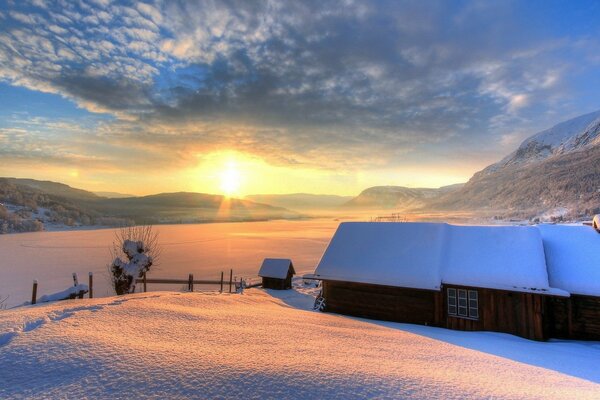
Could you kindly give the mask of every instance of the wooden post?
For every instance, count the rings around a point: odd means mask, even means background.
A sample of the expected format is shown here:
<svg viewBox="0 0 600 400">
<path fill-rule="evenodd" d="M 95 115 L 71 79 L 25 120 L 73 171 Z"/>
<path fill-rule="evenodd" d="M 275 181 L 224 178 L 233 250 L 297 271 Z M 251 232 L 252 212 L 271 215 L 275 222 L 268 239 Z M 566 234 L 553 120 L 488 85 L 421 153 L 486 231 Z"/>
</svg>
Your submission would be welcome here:
<svg viewBox="0 0 600 400">
<path fill-rule="evenodd" d="M 32 296 L 31 305 L 36 304 L 37 298 L 37 293 L 38 281 L 34 279 L 33 284 L 32 292 Z"/>
<path fill-rule="evenodd" d="M 220 293 L 224 292 L 223 291 L 224 276 L 224 272 L 222 270 L 221 274 L 220 287 Z"/>
<path fill-rule="evenodd" d="M 229 293 L 233 292 L 232 291 L 233 275 L 232 269 L 230 269 L 230 273 L 229 286 Z"/>
<path fill-rule="evenodd" d="M 74 273 L 72 275 L 74 283 L 74 286 L 78 286 L 78 280 L 77 275 L 78 274 Z"/>
<path fill-rule="evenodd" d="M 146 273 L 145 271 L 143 274 L 143 292 L 146 292 L 147 290 Z"/>
<path fill-rule="evenodd" d="M 89 272 L 89 292 L 88 292 L 90 300 L 92 297 L 93 299 L 93 273 L 91 272 Z"/>
<path fill-rule="evenodd" d="M 194 290 L 193 278 L 193 274 L 189 274 L 188 283 L 188 290 L 191 292 L 195 291 Z"/>
</svg>

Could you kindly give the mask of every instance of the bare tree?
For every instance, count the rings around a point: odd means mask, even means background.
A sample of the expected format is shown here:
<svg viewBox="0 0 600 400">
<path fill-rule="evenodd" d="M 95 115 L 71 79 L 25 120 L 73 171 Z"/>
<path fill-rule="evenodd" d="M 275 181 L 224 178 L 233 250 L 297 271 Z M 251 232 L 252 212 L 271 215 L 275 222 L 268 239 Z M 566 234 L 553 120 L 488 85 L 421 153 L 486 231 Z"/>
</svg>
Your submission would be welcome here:
<svg viewBox="0 0 600 400">
<path fill-rule="evenodd" d="M 109 267 L 112 285 L 117 295 L 132 293 L 135 291 L 135 280 L 142 277 L 144 273 L 148 271 L 152 265 L 156 264 L 160 256 L 160 248 L 158 242 L 158 234 L 150 224 L 143 226 L 139 226 L 125 227 L 116 232 L 111 252 L 113 260 Z"/>
<path fill-rule="evenodd" d="M 9 296 L 3 297 L 0 296 L 0 310 L 2 310 L 6 309 L 6 305 L 5 303 Z"/>
</svg>

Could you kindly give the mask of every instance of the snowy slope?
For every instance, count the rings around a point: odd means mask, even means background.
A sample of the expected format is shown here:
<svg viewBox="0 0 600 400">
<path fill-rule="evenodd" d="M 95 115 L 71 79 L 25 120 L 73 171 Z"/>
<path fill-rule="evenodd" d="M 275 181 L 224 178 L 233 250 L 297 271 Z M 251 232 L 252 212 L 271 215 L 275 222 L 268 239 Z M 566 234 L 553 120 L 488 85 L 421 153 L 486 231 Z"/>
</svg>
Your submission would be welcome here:
<svg viewBox="0 0 600 400">
<path fill-rule="evenodd" d="M 540 132 L 526 139 L 519 147 L 519 148 L 497 163 L 491 165 L 482 171 L 484 174 L 494 172 L 502 168 L 510 166 L 523 165 L 543 160 L 551 156 L 556 155 L 563 154 L 580 149 L 590 144 L 596 144 L 600 133 L 600 110 L 592 113 L 586 114 L 558 124 L 546 130 Z"/>
<path fill-rule="evenodd" d="M 241 295 L 188 293 L 137 294 L 125 297 L 73 301 L 17 309 L 0 313 L 0 398 L 130 399 L 135 398 L 293 398 L 468 399 L 472 398 L 535 399 L 597 399 L 600 392 L 600 373 L 597 368 L 600 351 L 597 344 L 580 342 L 538 343 L 503 334 L 448 331 L 444 329 L 371 321 L 307 311 L 313 297 L 296 291 L 274 292 L 252 289 Z"/>
</svg>

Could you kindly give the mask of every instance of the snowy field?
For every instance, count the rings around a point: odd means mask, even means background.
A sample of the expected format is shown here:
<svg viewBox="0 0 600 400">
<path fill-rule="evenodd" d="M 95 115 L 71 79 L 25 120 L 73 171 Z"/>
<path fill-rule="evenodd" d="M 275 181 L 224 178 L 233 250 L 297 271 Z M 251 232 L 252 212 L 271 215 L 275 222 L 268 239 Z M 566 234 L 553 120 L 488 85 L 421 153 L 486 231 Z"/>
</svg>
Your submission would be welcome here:
<svg viewBox="0 0 600 400">
<path fill-rule="evenodd" d="M 152 267 L 149 277 L 163 277 L 187 279 L 188 273 L 193 273 L 196 279 L 219 279 L 221 270 L 227 273 L 232 267 L 236 276 L 252 277 L 256 275 L 264 258 L 292 258 L 297 272 L 312 272 L 337 226 L 338 222 L 331 220 L 311 220 L 307 221 L 280 221 L 183 225 L 157 225 L 162 254 L 158 265 Z M 94 291 L 96 297 L 112 295 L 108 279 L 108 264 L 112 261 L 109 250 L 114 238 L 114 229 L 55 232 L 46 232 L 0 235 L 0 299 L 9 296 L 7 303 L 8 307 L 23 303 L 31 298 L 31 287 L 33 279 L 39 280 L 39 295 L 61 291 L 72 284 L 71 273 L 76 272 L 83 283 L 87 282 L 88 272 L 95 274 Z M 149 288 L 153 290 L 179 290 L 181 287 L 166 287 L 162 285 Z"/>
<path fill-rule="evenodd" d="M 372 321 L 310 311 L 313 300 L 311 289 L 281 292 L 250 289 L 243 294 L 179 293 L 169 292 L 133 294 L 127 297 L 77 300 L 26 307 L 0 312 L 0 398 L 88 398 L 111 399 L 151 398 L 326 398 L 455 399 L 478 398 L 529 399 L 598 399 L 600 395 L 600 344 L 596 342 L 534 342 L 504 334 L 460 332 L 422 326 Z"/>
</svg>

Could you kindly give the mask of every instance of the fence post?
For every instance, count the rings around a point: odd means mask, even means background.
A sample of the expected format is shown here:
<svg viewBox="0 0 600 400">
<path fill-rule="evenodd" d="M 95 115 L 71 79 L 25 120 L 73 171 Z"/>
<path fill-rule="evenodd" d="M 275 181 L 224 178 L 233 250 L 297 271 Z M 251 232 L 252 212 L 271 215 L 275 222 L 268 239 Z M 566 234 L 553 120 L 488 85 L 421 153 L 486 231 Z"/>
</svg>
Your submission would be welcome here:
<svg viewBox="0 0 600 400">
<path fill-rule="evenodd" d="M 77 275 L 78 274 L 74 273 L 72 275 L 74 283 L 74 286 L 78 286 L 78 280 Z"/>
<path fill-rule="evenodd" d="M 224 272 L 222 270 L 221 274 L 220 287 L 220 293 L 224 292 L 223 291 L 224 276 Z"/>
<path fill-rule="evenodd" d="M 233 292 L 232 291 L 232 287 L 233 275 L 232 269 L 230 269 L 230 273 L 229 286 L 229 293 Z"/>
<path fill-rule="evenodd" d="M 193 275 L 194 274 L 189 274 L 188 285 L 188 290 L 191 292 L 195 291 L 194 290 Z"/>
<path fill-rule="evenodd" d="M 146 292 L 147 290 L 146 273 L 145 271 L 143 274 L 143 292 Z"/>
<path fill-rule="evenodd" d="M 31 305 L 36 304 L 37 298 L 37 293 L 38 281 L 34 279 L 33 284 L 32 292 L 32 296 Z"/>
<path fill-rule="evenodd" d="M 89 292 L 88 292 L 90 300 L 92 297 L 93 299 L 93 273 L 91 272 L 89 272 Z"/>
</svg>

